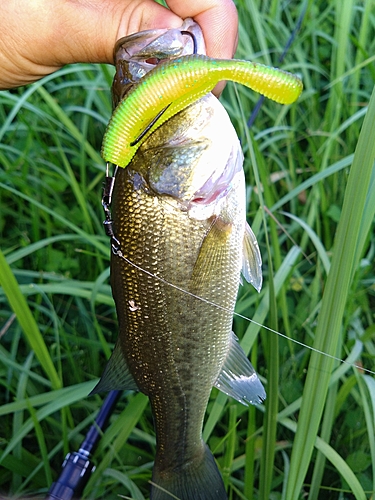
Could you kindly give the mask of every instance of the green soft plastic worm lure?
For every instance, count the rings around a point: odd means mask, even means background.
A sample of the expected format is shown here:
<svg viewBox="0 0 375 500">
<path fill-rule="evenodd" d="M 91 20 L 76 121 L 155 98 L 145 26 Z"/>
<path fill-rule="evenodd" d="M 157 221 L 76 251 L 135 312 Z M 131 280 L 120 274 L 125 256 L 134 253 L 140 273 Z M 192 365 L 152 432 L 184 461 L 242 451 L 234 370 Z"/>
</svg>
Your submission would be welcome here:
<svg viewBox="0 0 375 500">
<path fill-rule="evenodd" d="M 219 81 L 230 80 L 244 85 L 276 102 L 283 104 L 292 104 L 299 96 L 303 87 L 301 80 L 296 76 L 285 71 L 249 61 L 213 59 L 203 55 L 188 55 L 162 62 L 141 79 L 118 105 L 112 116 L 104 136 L 101 154 L 104 160 L 122 167 L 126 167 L 144 140 L 158 127 L 171 117 L 211 91 Z"/>
</svg>

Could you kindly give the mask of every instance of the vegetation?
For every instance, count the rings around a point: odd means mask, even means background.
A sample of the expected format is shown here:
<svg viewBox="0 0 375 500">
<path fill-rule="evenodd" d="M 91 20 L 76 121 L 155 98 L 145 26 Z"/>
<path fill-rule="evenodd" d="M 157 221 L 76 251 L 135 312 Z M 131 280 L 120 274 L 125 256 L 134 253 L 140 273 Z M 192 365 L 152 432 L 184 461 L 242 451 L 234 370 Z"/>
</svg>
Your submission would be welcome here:
<svg viewBox="0 0 375 500">
<path fill-rule="evenodd" d="M 234 122 L 243 145 L 248 186 L 248 217 L 260 243 L 264 264 L 264 288 L 258 296 L 246 283 L 239 293 L 234 329 L 265 383 L 268 397 L 264 406 L 246 408 L 213 389 L 203 433 L 219 463 L 231 499 L 373 499 L 375 490 L 375 270 L 374 266 L 375 156 L 375 68 L 375 13 L 372 0 L 292 1 L 237 0 L 241 23 L 237 57 L 278 66 L 301 74 L 306 89 L 297 103 L 286 108 L 265 100 L 251 128 L 246 127 L 258 97 L 246 88 L 228 84 L 222 99 Z M 111 110 L 109 89 L 114 69 L 105 66 L 79 65 L 66 68 L 29 87 L 0 93 L 0 337 L 0 492 L 11 497 L 43 497 L 58 473 L 66 452 L 77 450 L 100 407 L 103 398 L 87 396 L 100 375 L 118 334 L 109 281 L 109 243 L 102 228 L 101 191 L 105 167 L 99 153 L 101 141 Z M 116 499 L 118 495 L 139 500 L 148 498 L 155 441 L 150 409 L 144 394 L 124 394 L 93 458 L 97 467 L 85 491 L 85 498 Z M 298 21 L 302 22 L 282 63 L 278 62 Z"/>
</svg>

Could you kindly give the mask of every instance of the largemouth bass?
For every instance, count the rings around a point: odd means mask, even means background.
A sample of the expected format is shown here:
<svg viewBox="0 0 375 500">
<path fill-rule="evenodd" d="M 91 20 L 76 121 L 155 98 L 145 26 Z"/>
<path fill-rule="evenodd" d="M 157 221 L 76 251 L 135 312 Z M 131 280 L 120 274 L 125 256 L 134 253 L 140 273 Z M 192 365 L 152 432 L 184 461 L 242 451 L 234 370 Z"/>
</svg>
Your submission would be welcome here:
<svg viewBox="0 0 375 500">
<path fill-rule="evenodd" d="M 244 404 L 260 404 L 266 397 L 263 386 L 232 332 L 232 318 L 241 275 L 259 291 L 262 283 L 261 258 L 256 238 L 246 221 L 245 192 L 242 151 L 234 129 L 226 112 L 217 99 L 209 93 L 171 117 L 144 139 L 126 168 L 117 168 L 113 192 L 110 196 L 112 215 L 109 232 L 112 237 L 111 282 L 119 323 L 119 339 L 95 392 L 113 389 L 132 389 L 144 392 L 150 399 L 156 431 L 157 448 L 153 473 L 151 495 L 152 500 L 223 500 L 227 498 L 223 482 L 212 455 L 202 439 L 202 425 L 211 390 L 214 386 Z M 188 19 L 179 30 L 156 30 L 133 35 L 121 40 L 116 47 L 116 74 L 113 87 L 114 105 L 125 102 L 134 85 L 161 61 L 197 52 L 204 55 L 204 43 L 200 28 Z"/>
</svg>

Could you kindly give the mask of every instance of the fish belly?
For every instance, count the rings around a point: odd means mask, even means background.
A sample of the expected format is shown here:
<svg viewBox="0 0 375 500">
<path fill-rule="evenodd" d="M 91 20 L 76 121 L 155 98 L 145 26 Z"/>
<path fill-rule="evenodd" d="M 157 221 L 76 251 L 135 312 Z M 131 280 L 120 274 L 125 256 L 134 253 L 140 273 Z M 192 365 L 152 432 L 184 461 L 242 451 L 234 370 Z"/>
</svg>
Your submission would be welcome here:
<svg viewBox="0 0 375 500">
<path fill-rule="evenodd" d="M 150 397 L 157 436 L 156 469 L 165 476 L 195 460 L 203 460 L 206 453 L 201 436 L 203 419 L 211 389 L 219 374 L 230 345 L 232 317 L 239 282 L 240 250 L 232 248 L 235 225 L 217 219 L 200 221 L 189 218 L 187 211 L 183 211 L 176 200 L 151 193 L 140 175 L 128 167 L 117 173 L 113 202 L 114 231 L 120 243 L 123 256 L 112 255 L 111 267 L 112 285 L 120 327 L 119 342 L 128 367 L 139 389 Z M 201 257 L 203 248 L 208 253 L 209 267 L 205 264 L 205 256 Z"/>
</svg>

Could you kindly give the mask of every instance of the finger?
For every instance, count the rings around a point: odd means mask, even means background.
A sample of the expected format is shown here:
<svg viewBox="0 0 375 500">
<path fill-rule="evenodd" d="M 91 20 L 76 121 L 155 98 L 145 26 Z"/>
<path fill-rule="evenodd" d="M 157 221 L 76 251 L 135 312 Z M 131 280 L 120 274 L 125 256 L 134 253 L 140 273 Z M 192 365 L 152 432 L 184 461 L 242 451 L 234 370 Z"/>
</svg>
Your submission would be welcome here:
<svg viewBox="0 0 375 500">
<path fill-rule="evenodd" d="M 236 50 L 238 38 L 238 18 L 236 8 L 232 0 L 190 0 L 188 3 L 180 0 L 168 0 L 167 2 L 170 9 L 176 14 L 182 18 L 191 17 L 199 24 L 203 32 L 205 40 L 207 53 L 210 57 L 225 58 L 232 58 Z"/>
<path fill-rule="evenodd" d="M 238 17 L 236 8 L 232 0 L 192 0 L 185 2 L 178 0 L 168 0 L 168 6 L 178 15 L 182 18 L 191 17 L 199 24 L 203 32 L 206 46 L 206 52 L 210 57 L 225 58 L 232 58 L 236 50 L 238 41 Z M 225 87 L 225 82 L 219 82 L 212 91 L 218 98 Z"/>
</svg>

